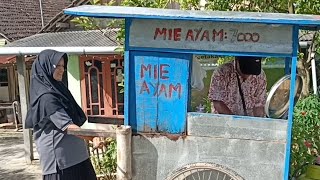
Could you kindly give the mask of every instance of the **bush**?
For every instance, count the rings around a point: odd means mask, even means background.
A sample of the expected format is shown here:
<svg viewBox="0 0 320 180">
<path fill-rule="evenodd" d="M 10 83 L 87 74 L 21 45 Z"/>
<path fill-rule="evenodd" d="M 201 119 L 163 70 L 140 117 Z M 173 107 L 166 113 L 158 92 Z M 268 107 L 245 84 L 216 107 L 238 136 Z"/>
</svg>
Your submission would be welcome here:
<svg viewBox="0 0 320 180">
<path fill-rule="evenodd" d="M 298 101 L 295 107 L 294 112 L 294 118 L 292 134 L 293 136 L 292 140 L 291 159 L 291 178 L 294 174 L 292 173 L 298 172 L 297 175 L 305 173 L 306 169 L 305 164 L 313 164 L 317 156 L 319 156 L 320 138 L 320 129 L 319 131 L 320 123 L 320 97 L 313 95 L 311 95 L 299 101 Z"/>
<path fill-rule="evenodd" d="M 116 175 L 117 161 L 117 160 L 116 140 L 109 138 L 106 139 L 105 140 L 105 145 L 102 149 L 98 149 L 92 150 L 92 147 L 91 150 L 91 159 L 98 178 L 100 180 L 115 180 L 116 178 L 115 173 Z"/>
</svg>

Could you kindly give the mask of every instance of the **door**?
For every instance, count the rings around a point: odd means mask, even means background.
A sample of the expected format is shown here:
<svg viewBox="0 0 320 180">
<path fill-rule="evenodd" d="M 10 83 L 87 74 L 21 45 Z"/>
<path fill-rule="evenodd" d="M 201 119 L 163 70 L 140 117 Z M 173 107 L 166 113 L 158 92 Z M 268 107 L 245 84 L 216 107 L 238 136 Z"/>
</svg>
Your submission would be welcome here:
<svg viewBox="0 0 320 180">
<path fill-rule="evenodd" d="M 82 106 L 85 112 L 88 116 L 89 120 L 99 117 L 106 117 L 99 120 L 99 121 L 103 121 L 108 119 L 107 118 L 119 119 L 123 119 L 124 109 L 124 104 L 123 100 L 124 96 L 122 90 L 122 86 L 118 86 L 120 85 L 123 79 L 123 65 L 124 61 L 122 56 L 118 55 L 103 55 L 101 56 L 81 56 L 80 59 L 81 79 L 82 101 Z"/>
</svg>

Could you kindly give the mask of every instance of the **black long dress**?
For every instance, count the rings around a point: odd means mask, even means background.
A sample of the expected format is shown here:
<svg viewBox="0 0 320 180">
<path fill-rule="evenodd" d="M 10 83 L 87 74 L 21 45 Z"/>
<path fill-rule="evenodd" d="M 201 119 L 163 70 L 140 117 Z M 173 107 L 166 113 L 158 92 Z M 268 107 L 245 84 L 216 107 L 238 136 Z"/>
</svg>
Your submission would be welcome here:
<svg viewBox="0 0 320 180">
<path fill-rule="evenodd" d="M 87 153 L 85 145 L 81 145 L 81 139 L 75 136 L 69 135 L 65 132 L 68 125 L 72 123 L 77 125 L 82 126 L 86 120 L 86 116 L 80 107 L 79 107 L 68 88 L 64 85 L 65 83 L 57 81 L 53 78 L 53 74 L 61 58 L 63 58 L 65 63 L 64 67 L 67 68 L 68 56 L 64 53 L 53 50 L 43 50 L 38 56 L 32 66 L 32 70 L 30 88 L 30 107 L 28 111 L 25 123 L 25 128 L 34 128 L 34 134 L 38 149 L 40 158 L 40 163 L 43 169 L 43 180 L 96 180 L 96 176 L 88 155 L 83 155 Z M 66 144 L 77 144 L 72 150 L 72 145 Z M 59 113 L 56 112 L 59 112 L 64 118 L 59 118 Z M 52 152 L 47 152 L 47 150 L 52 150 Z M 49 158 L 53 156 L 53 160 Z"/>
</svg>

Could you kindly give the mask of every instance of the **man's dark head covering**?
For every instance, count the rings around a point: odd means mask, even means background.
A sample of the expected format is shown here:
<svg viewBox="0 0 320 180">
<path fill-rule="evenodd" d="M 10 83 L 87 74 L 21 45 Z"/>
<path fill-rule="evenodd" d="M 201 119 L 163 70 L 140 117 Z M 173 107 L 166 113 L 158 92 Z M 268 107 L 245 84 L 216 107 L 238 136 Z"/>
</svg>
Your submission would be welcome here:
<svg viewBox="0 0 320 180">
<path fill-rule="evenodd" d="M 261 72 L 261 57 L 245 56 L 239 56 L 235 59 L 238 60 L 240 69 L 243 74 L 250 75 L 259 75 Z"/>
<path fill-rule="evenodd" d="M 81 126 L 85 122 L 86 118 L 84 113 L 78 105 L 70 92 L 63 82 L 56 81 L 53 77 L 53 73 L 62 57 L 64 59 L 65 67 L 66 69 L 68 60 L 67 55 L 64 53 L 53 50 L 43 50 L 37 57 L 32 66 L 32 70 L 30 87 L 30 106 L 27 114 L 26 123 L 26 128 L 33 128 L 38 125 L 41 128 L 49 124 L 48 117 L 54 113 L 59 109 L 64 108 L 72 120 L 75 125 Z"/>
</svg>

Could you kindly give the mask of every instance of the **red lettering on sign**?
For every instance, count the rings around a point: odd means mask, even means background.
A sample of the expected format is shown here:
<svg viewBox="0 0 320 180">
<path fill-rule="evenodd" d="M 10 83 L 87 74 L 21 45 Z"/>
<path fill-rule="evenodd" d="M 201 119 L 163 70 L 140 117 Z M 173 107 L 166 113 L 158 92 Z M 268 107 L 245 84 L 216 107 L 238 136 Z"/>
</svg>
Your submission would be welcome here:
<svg viewBox="0 0 320 180">
<path fill-rule="evenodd" d="M 181 97 L 181 93 L 182 89 L 181 88 L 181 84 L 179 83 L 175 86 L 172 84 L 169 85 L 169 98 L 173 97 L 172 96 L 172 92 L 174 91 L 178 91 L 178 96 L 179 100 Z"/>
<path fill-rule="evenodd" d="M 166 88 L 165 84 L 161 84 L 161 85 L 158 96 L 160 96 L 163 92 L 166 98 L 167 96 Z"/>
<path fill-rule="evenodd" d="M 163 69 L 166 67 L 171 67 L 167 64 L 160 64 L 160 78 L 163 79 L 167 79 L 170 77 L 166 76 L 164 75 L 170 72 L 168 71 Z"/>
<path fill-rule="evenodd" d="M 162 94 L 167 98 L 172 98 L 174 91 L 177 93 L 178 93 L 178 97 L 179 99 L 181 98 L 182 88 L 180 83 L 176 84 L 177 85 L 170 84 L 168 89 L 168 85 L 164 84 L 156 83 L 149 83 L 149 85 L 145 82 L 147 81 L 143 81 L 140 91 L 140 94 L 142 94 L 145 92 L 148 94 L 150 94 L 150 90 L 149 88 L 151 85 L 152 96 L 156 97 L 160 97 Z"/>
<path fill-rule="evenodd" d="M 174 41 L 180 41 L 181 39 L 181 28 L 175 28 L 174 31 Z"/>
<path fill-rule="evenodd" d="M 161 36 L 163 36 L 163 40 L 166 40 L 166 35 L 167 29 L 166 28 L 162 28 L 160 31 L 160 28 L 156 28 L 154 35 L 154 39 L 155 41 L 158 37 L 159 36 L 163 35 Z"/>
<path fill-rule="evenodd" d="M 157 96 L 159 87 L 159 83 L 154 83 L 156 84 L 149 83 L 153 88 L 154 89 L 153 93 L 154 91 L 153 96 Z"/>
<path fill-rule="evenodd" d="M 191 41 L 194 41 L 193 30 L 189 29 L 188 31 L 185 39 L 186 41 L 189 40 L 189 37 Z"/>
<path fill-rule="evenodd" d="M 221 38 L 218 40 L 223 41 L 224 30 L 222 29 L 219 31 L 218 32 L 214 29 L 212 33 L 213 34 L 212 41 L 214 42 L 215 41 L 217 36 L 219 37 L 217 38 Z"/>
<path fill-rule="evenodd" d="M 173 94 L 177 93 L 179 99 L 181 98 L 182 88 L 181 84 L 179 83 L 175 84 L 175 85 L 169 82 L 170 83 L 163 83 L 158 79 L 164 80 L 168 80 L 169 78 L 169 73 L 170 73 L 168 68 L 171 65 L 167 64 L 159 64 L 161 65 L 155 64 L 146 64 L 148 65 L 141 64 L 140 68 L 140 77 L 143 78 L 151 78 L 147 80 L 143 80 L 142 85 L 141 83 L 140 92 L 138 93 L 142 94 L 147 93 L 145 94 L 150 95 L 156 97 L 164 96 L 166 98 L 172 98 Z M 155 82 L 151 82 L 149 81 L 153 78 L 156 80 L 151 80 Z"/>
<path fill-rule="evenodd" d="M 147 65 L 141 64 L 140 72 L 140 76 L 142 80 L 146 76 L 150 78 L 158 79 L 158 71 L 160 72 L 160 78 L 163 79 L 167 79 L 170 78 L 166 75 L 170 72 L 164 68 L 169 67 L 171 66 L 167 64 L 160 64 L 160 66 L 159 71 L 158 69 L 158 65 L 153 65 L 149 64 Z M 153 71 L 152 70 L 153 67 Z M 152 75 L 153 72 L 153 76 Z"/>
<path fill-rule="evenodd" d="M 168 32 L 169 37 L 168 40 L 172 40 L 172 29 L 169 29 Z"/>
<path fill-rule="evenodd" d="M 143 81 L 143 83 L 140 90 L 140 94 L 141 94 L 146 91 L 149 95 L 150 93 L 150 91 L 148 86 L 146 82 L 147 81 Z"/>
<path fill-rule="evenodd" d="M 179 41 L 181 40 L 181 35 L 182 29 L 180 28 L 169 29 L 165 28 L 159 29 L 161 28 L 156 28 L 154 35 L 154 40 L 158 39 L 158 37 L 163 37 L 163 40 L 168 40 L 166 39 L 170 40 Z"/>
<path fill-rule="evenodd" d="M 144 72 L 147 71 L 149 72 L 149 77 L 151 77 L 151 65 L 149 64 L 146 68 L 146 66 L 142 64 L 141 66 L 140 77 L 143 78 L 144 78 Z"/>
<path fill-rule="evenodd" d="M 228 32 L 227 32 L 223 29 L 213 29 L 212 32 L 206 29 L 201 28 L 195 29 L 189 29 L 185 31 L 181 28 L 174 28 L 170 29 L 164 28 L 156 28 L 155 31 L 154 36 L 154 40 L 158 39 L 163 40 L 177 41 L 181 41 L 181 36 L 185 36 L 185 41 L 206 41 L 208 42 L 213 41 L 211 42 L 220 41 L 224 41 L 224 39 L 228 39 Z M 260 34 L 255 32 L 254 33 L 246 32 L 239 32 L 238 29 L 230 29 L 231 35 L 231 39 L 229 35 L 230 42 L 232 42 L 232 43 L 236 41 L 241 42 L 252 42 L 254 43 L 259 41 L 260 39 Z"/>
<path fill-rule="evenodd" d="M 154 65 L 154 79 L 157 79 L 158 77 L 158 66 L 156 65 Z"/>
<path fill-rule="evenodd" d="M 205 40 L 210 41 L 209 35 L 209 31 L 207 30 L 206 29 L 203 33 L 201 38 L 200 41 L 203 41 L 203 39 L 207 39 Z"/>
<path fill-rule="evenodd" d="M 196 33 L 195 41 L 197 41 L 199 37 L 201 32 L 202 32 L 202 28 L 198 29 L 194 29 L 194 30 Z"/>
</svg>

